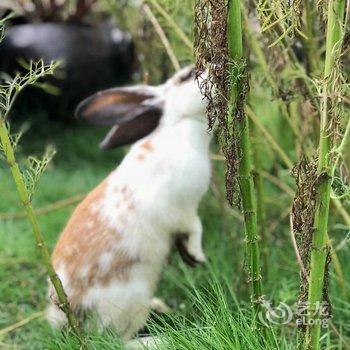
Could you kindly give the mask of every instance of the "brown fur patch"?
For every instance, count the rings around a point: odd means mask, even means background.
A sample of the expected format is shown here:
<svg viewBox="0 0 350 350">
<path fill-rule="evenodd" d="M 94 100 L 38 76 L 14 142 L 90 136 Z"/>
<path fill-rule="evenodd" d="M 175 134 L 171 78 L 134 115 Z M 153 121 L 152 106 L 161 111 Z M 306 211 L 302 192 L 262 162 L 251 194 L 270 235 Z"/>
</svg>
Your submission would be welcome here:
<svg viewBox="0 0 350 350">
<path fill-rule="evenodd" d="M 132 197 L 133 191 L 126 185 L 124 185 L 120 191 L 122 193 L 124 201 L 128 201 L 129 199 L 129 202 Z"/>
<path fill-rule="evenodd" d="M 147 151 L 152 152 L 154 151 L 154 148 L 151 142 L 149 141 L 151 140 L 147 140 L 141 144 L 141 147 Z"/>
<path fill-rule="evenodd" d="M 62 234 L 54 250 L 52 257 L 53 264 L 56 269 L 63 265 L 68 279 L 70 293 L 69 298 L 73 307 L 77 307 L 80 303 L 81 299 L 88 288 L 95 284 L 108 285 L 113 278 L 117 278 L 125 281 L 128 277 L 130 269 L 137 261 L 118 248 L 118 243 L 121 238 L 120 233 L 108 227 L 105 222 L 101 220 L 97 210 L 93 210 L 93 206 L 98 206 L 105 192 L 107 184 L 107 180 L 105 180 L 90 193 L 78 206 L 74 212 Z M 111 254 L 110 266 L 101 270 L 100 263 L 101 255 L 105 253 Z"/>
<path fill-rule="evenodd" d="M 139 154 L 137 157 L 137 158 L 139 161 L 143 161 L 145 159 L 145 155 L 143 154 Z"/>
</svg>

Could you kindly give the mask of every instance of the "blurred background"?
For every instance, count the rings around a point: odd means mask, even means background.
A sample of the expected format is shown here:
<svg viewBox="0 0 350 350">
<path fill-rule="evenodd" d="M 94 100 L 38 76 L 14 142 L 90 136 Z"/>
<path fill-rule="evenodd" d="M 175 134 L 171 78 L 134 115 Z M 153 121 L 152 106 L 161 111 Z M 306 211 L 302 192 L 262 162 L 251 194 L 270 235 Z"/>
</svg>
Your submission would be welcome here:
<svg viewBox="0 0 350 350">
<path fill-rule="evenodd" d="M 99 90 L 114 86 L 129 84 L 133 81 L 145 80 L 154 84 L 164 80 L 172 73 L 171 65 L 164 50 L 160 49 L 159 40 L 149 19 L 142 10 L 140 2 L 136 1 L 84 0 L 9 0 L 2 0 L 0 4 L 0 15 L 4 16 L 13 11 L 15 15 L 11 20 L 0 50 L 0 72 L 12 75 L 30 60 L 37 60 L 42 58 L 48 63 L 53 60 L 58 60 L 62 63 L 55 77 L 46 83 L 46 94 L 36 91 L 26 93 L 17 104 L 33 110 L 44 108 L 51 119 L 68 121 L 72 119 L 72 112 L 79 101 L 90 94 Z M 175 51 L 179 61 L 183 64 L 188 62 L 193 58 L 179 46 Z M 180 23 L 191 29 L 190 18 L 186 18 L 186 11 L 184 11 Z M 186 3 L 182 9 L 186 10 Z"/>
<path fill-rule="evenodd" d="M 25 154 L 40 153 L 47 145 L 52 145 L 57 149 L 62 142 L 69 152 L 59 152 L 65 160 L 74 157 L 74 152 L 83 152 L 75 158 L 81 160 L 85 155 L 90 161 L 96 156 L 98 163 L 113 159 L 115 163 L 124 152 L 119 150 L 105 153 L 99 151 L 98 145 L 108 128 L 88 126 L 75 120 L 74 111 L 79 102 L 95 92 L 112 87 L 142 83 L 159 84 L 173 74 L 179 67 L 193 62 L 191 42 L 186 47 L 156 8 L 141 1 L 134 0 L 0 0 L 0 18 L 13 14 L 7 24 L 4 39 L 0 46 L 0 82 L 26 71 L 29 61 L 43 59 L 47 64 L 54 60 L 61 62 L 53 77 L 48 77 L 41 81 L 36 87 L 27 89 L 19 96 L 9 117 L 14 130 L 26 130 L 22 146 Z M 189 0 L 179 3 L 165 0 L 156 3 L 160 9 L 170 14 L 188 40 L 192 41 L 193 1 Z M 154 21 L 171 43 L 176 56 L 177 67 L 172 64 L 155 28 Z M 61 139 L 71 132 L 74 143 L 68 144 Z M 73 144 L 83 144 L 86 139 L 88 148 L 83 150 Z"/>
</svg>

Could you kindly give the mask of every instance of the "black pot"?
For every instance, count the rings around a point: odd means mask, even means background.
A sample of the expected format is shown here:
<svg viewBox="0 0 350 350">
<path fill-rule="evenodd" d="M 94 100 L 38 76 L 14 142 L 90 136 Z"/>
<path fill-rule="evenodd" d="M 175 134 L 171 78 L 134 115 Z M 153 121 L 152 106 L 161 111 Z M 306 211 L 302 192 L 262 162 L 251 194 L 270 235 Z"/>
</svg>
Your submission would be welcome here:
<svg viewBox="0 0 350 350">
<path fill-rule="evenodd" d="M 58 60 L 62 62 L 58 77 L 50 80 L 52 84 L 58 87 L 61 91 L 59 96 L 53 96 L 36 89 L 29 89 L 17 104 L 31 108 L 44 108 L 49 112 L 51 117 L 58 118 L 71 118 L 75 107 L 79 101 L 94 92 L 109 87 L 124 84 L 130 80 L 134 67 L 134 48 L 130 35 L 106 24 L 95 27 L 75 24 L 53 23 L 42 23 L 40 24 L 20 24 L 8 28 L 5 39 L 0 46 L 0 71 L 12 74 L 21 68 L 18 63 L 18 59 L 33 60 L 43 59 L 47 63 L 53 60 Z"/>
</svg>

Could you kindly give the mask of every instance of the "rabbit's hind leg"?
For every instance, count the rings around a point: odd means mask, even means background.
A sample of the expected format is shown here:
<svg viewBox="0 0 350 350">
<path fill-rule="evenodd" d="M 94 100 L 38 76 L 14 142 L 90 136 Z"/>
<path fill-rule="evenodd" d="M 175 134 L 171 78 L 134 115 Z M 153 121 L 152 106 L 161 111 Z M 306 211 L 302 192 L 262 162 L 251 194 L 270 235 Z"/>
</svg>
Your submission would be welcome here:
<svg viewBox="0 0 350 350">
<path fill-rule="evenodd" d="M 116 331 L 123 340 L 130 340 L 145 324 L 149 314 L 150 297 L 149 297 L 147 289 L 144 285 L 140 284 L 137 286 L 132 283 L 121 284 L 116 282 L 117 283 L 112 283 L 106 287 L 98 287 L 89 292 L 88 299 L 86 302 L 88 302 L 97 314 L 103 327 L 111 327 Z"/>
<path fill-rule="evenodd" d="M 150 302 L 150 309 L 154 312 L 155 312 L 159 314 L 166 314 L 171 312 L 171 308 L 161 299 L 157 297 L 153 297 Z"/>
</svg>

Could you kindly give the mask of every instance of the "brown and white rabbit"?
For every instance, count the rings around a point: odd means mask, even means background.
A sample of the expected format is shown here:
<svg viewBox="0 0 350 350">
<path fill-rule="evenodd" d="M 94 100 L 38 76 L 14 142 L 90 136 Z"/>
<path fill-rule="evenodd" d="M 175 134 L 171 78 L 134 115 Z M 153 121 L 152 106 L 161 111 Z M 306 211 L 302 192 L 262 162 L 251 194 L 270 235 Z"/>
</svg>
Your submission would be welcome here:
<svg viewBox="0 0 350 350">
<path fill-rule="evenodd" d="M 123 339 L 129 339 L 145 324 L 162 267 L 165 263 L 175 237 L 180 233 L 185 238 L 180 245 L 184 257 L 195 263 L 206 262 L 202 247 L 202 225 L 197 213 L 198 205 L 209 186 L 211 169 L 209 157 L 209 145 L 211 137 L 208 133 L 205 115 L 206 104 L 200 92 L 193 67 L 187 67 L 176 74 L 164 84 L 156 87 L 144 86 L 112 89 L 100 92 L 83 101 L 77 108 L 77 117 L 96 124 L 114 125 L 101 145 L 104 150 L 135 142 L 119 166 L 78 205 L 62 234 L 53 252 L 52 261 L 64 287 L 74 311 L 89 310 L 97 314 L 103 326 L 114 328 Z M 53 325 L 62 326 L 65 322 L 65 316 L 57 306 L 55 292 L 50 286 L 51 303 L 46 315 Z"/>
</svg>

